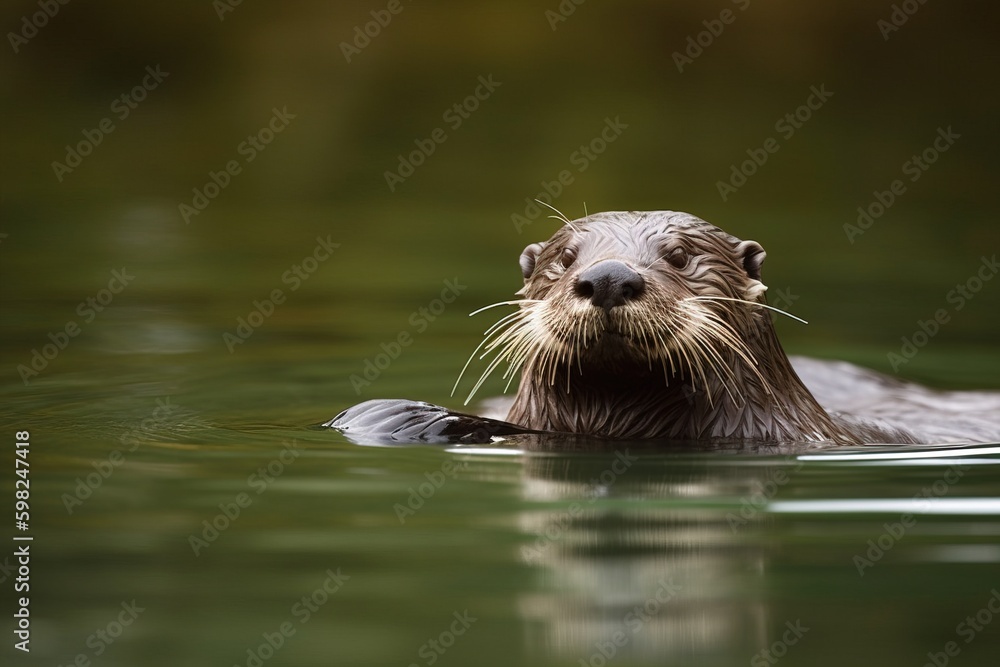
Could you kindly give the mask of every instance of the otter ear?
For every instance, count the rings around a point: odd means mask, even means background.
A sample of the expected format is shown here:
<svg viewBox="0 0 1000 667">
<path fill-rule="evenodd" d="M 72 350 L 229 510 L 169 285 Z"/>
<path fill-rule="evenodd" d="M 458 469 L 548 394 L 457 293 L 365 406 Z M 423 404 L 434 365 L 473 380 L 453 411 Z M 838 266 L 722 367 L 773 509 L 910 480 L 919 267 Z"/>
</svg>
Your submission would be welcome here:
<svg viewBox="0 0 1000 667">
<path fill-rule="evenodd" d="M 541 242 L 528 245 L 524 250 L 520 257 L 519 263 L 525 282 L 529 280 L 533 272 L 538 254 L 544 249 L 547 243 Z"/>
<path fill-rule="evenodd" d="M 743 241 L 736 247 L 746 273 L 751 279 L 744 291 L 744 298 L 751 301 L 758 301 L 768 287 L 760 281 L 761 275 L 761 269 L 766 253 L 760 244 L 753 241 Z"/>
<path fill-rule="evenodd" d="M 760 244 L 754 241 L 743 241 L 737 247 L 737 252 L 749 277 L 758 281 L 761 279 L 761 267 L 767 254 Z"/>
</svg>

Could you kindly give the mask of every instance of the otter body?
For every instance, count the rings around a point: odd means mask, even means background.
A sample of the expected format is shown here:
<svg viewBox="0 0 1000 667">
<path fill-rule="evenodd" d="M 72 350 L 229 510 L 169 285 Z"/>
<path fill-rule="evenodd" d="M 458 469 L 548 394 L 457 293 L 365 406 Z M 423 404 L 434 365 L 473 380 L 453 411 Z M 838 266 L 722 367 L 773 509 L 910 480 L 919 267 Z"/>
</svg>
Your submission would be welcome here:
<svg viewBox="0 0 1000 667">
<path fill-rule="evenodd" d="M 841 362 L 790 361 L 776 337 L 760 271 L 766 253 L 757 242 L 741 240 L 690 214 L 663 211 L 602 213 L 566 223 L 548 242 L 529 245 L 519 260 L 525 281 L 516 310 L 491 328 L 481 348 L 496 355 L 476 387 L 496 368 L 507 362 L 509 374 L 521 372 L 519 387 L 505 420 L 486 419 L 412 401 L 368 401 L 343 412 L 327 424 L 354 438 L 387 441 L 489 442 L 491 438 L 519 433 L 563 433 L 614 439 L 658 439 L 693 443 L 802 444 L 916 443 L 1000 440 L 1000 393 L 935 392 Z"/>
</svg>

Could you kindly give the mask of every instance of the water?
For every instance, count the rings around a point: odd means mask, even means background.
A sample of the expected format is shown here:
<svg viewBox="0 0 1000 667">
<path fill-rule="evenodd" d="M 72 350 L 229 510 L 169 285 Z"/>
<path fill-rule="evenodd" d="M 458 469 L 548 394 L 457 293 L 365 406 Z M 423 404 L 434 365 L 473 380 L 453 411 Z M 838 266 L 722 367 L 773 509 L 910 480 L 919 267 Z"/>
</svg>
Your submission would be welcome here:
<svg viewBox="0 0 1000 667">
<path fill-rule="evenodd" d="M 167 665 L 546 665 L 923 664 L 933 657 L 957 665 L 994 665 L 1000 631 L 1000 447 L 837 450 L 794 457 L 650 451 L 626 442 L 609 452 L 549 454 L 507 448 L 361 447 L 315 425 L 362 398 L 406 396 L 458 406 L 447 391 L 489 320 L 464 315 L 517 289 L 516 253 L 526 241 L 500 226 L 461 227 L 483 213 L 437 211 L 448 241 L 427 232 L 428 213 L 386 230 L 357 222 L 357 212 L 330 207 L 296 210 L 214 212 L 213 223 L 184 226 L 171 209 L 155 202 L 121 208 L 51 212 L 44 230 L 16 220 L 4 245 L 4 433 L 30 430 L 32 664 Z M 814 321 L 806 331 L 779 324 L 793 351 L 885 360 L 873 340 L 892 320 L 870 318 L 867 342 L 835 348 L 836 333 L 814 295 L 792 309 Z M 995 353 L 963 352 L 943 339 L 916 361 L 940 383 L 988 386 L 995 381 Z M 15 372 L 72 320 L 82 329 L 26 386 Z M 276 288 L 286 297 L 230 354 L 225 336 Z M 114 269 L 135 277 L 90 322 L 77 305 L 108 287 Z M 328 234 L 339 244 L 295 290 L 283 273 L 312 253 Z M 831 289 L 809 270 L 778 263 L 775 278 L 811 296 Z M 403 331 L 413 339 L 369 385 L 351 383 Z M 461 285 L 456 303 L 433 315 L 448 279 Z M 988 331 L 988 315 L 971 309 L 961 326 Z M 401 219 L 397 211 L 365 220 Z M 240 222 L 250 231 L 233 243 Z"/>
</svg>

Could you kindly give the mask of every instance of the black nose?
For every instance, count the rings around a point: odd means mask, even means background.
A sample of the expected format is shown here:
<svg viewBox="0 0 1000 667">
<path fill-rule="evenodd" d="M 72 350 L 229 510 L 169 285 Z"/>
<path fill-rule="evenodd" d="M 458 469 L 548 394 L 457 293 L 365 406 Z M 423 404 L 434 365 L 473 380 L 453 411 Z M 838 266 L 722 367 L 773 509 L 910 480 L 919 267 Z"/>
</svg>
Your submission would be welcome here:
<svg viewBox="0 0 1000 667">
<path fill-rule="evenodd" d="M 593 305 L 608 310 L 638 297 L 644 291 L 644 282 L 642 277 L 625 263 L 615 260 L 603 260 L 589 267 L 578 276 L 575 288 L 576 294 L 590 300 Z"/>
</svg>

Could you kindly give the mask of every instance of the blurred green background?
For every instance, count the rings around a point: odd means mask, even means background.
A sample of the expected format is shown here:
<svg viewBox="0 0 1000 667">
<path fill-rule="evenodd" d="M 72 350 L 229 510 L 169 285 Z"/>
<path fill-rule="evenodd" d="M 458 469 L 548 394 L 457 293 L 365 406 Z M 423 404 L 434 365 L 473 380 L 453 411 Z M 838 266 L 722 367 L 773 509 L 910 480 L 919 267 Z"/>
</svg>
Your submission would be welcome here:
<svg viewBox="0 0 1000 667">
<path fill-rule="evenodd" d="M 887 356 L 947 299 L 1000 244 L 996 222 L 997 88 L 996 8 L 979 3 L 924 4 L 896 30 L 886 31 L 893 4 L 864 2 L 589 2 L 556 21 L 557 2 L 402 2 L 393 16 L 383 3 L 70 3 L 1 60 L 4 99 L 2 294 L 7 325 L 35 309 L 35 291 L 53 285 L 99 286 L 108 267 L 151 259 L 114 243 L 128 224 L 134 242 L 149 242 L 174 269 L 158 283 L 143 279 L 123 300 L 181 294 L 185 305 L 230 291 L 228 302 L 206 305 L 220 332 L 259 294 L 267 294 L 293 258 L 308 253 L 320 233 L 343 245 L 335 261 L 318 273 L 302 294 L 327 299 L 331 320 L 317 324 L 331 337 L 364 327 L 355 306 L 379 301 L 389 322 L 367 333 L 395 335 L 398 325 L 444 278 L 456 275 L 472 280 L 458 311 L 508 297 L 520 284 L 515 261 L 523 246 L 551 235 L 555 223 L 541 218 L 518 230 L 511 220 L 566 169 L 574 179 L 553 202 L 572 218 L 590 210 L 685 209 L 768 248 L 765 281 L 798 297 L 791 308 L 814 324 L 782 331 L 791 350 L 849 357 L 888 370 Z M 997 286 L 989 283 L 903 371 L 903 375 L 949 383 L 977 382 L 984 363 L 997 372 Z M 844 228 L 895 179 L 904 179 L 908 189 L 868 231 L 850 242 Z M 438 127 L 448 136 L 413 174 L 391 192 L 384 175 Z M 781 148 L 724 202 L 717 184 L 771 136 Z M 234 158 L 243 170 L 187 225 L 178 209 Z M 951 127 L 961 138 L 914 183 L 902 171 L 903 163 L 932 144 L 939 128 Z M 108 117 L 115 127 L 80 165 L 58 181 L 52 165 Z M 251 164 L 237 147 L 267 124 L 275 107 L 295 116 Z M 774 124 L 806 102 L 812 86 L 823 86 L 834 95 L 787 139 Z M 581 174 L 572 154 L 598 136 L 608 117 L 628 126 Z M 482 75 L 502 84 L 455 130 L 442 115 L 474 92 Z M 149 66 L 169 74 L 122 120 L 114 101 L 141 83 Z M 2 24 L 12 33 L 25 33 L 23 17 L 39 10 L 31 1 L 6 4 Z M 365 27 L 376 33 L 372 10 L 392 18 L 348 63 L 344 50 Z M 27 352 L 38 332 L 63 318 L 37 314 L 32 333 L 12 346 Z M 449 311 L 444 318 L 472 336 L 483 327 Z M 679 71 L 676 54 L 696 55 Z M 186 244 L 184 253 L 167 253 L 168 244 Z"/>
</svg>

